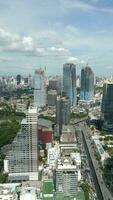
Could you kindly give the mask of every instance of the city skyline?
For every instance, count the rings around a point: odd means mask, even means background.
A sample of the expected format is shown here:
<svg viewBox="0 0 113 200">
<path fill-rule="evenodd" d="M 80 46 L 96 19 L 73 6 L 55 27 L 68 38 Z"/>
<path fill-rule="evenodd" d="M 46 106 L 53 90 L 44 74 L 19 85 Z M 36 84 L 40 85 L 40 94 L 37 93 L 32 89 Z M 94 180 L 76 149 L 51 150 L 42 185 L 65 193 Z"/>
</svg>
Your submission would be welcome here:
<svg viewBox="0 0 113 200">
<path fill-rule="evenodd" d="M 62 73 L 62 67 L 65 62 L 72 62 L 77 64 L 77 72 L 88 62 L 96 74 L 97 75 L 110 75 L 113 69 L 112 52 L 112 42 L 113 38 L 112 36 L 113 30 L 112 26 L 113 8 L 113 3 L 111 0 L 107 1 L 103 0 L 55 0 L 54 1 L 50 0 L 42 1 L 38 0 L 28 1 L 27 0 L 5 1 L 0 0 L 0 53 L 1 51 L 0 60 L 0 73 L 3 75 L 19 74 L 17 73 L 25 74 L 29 72 L 33 74 L 34 70 L 40 67 L 46 67 L 48 74 L 54 73 L 58 74 Z"/>
</svg>

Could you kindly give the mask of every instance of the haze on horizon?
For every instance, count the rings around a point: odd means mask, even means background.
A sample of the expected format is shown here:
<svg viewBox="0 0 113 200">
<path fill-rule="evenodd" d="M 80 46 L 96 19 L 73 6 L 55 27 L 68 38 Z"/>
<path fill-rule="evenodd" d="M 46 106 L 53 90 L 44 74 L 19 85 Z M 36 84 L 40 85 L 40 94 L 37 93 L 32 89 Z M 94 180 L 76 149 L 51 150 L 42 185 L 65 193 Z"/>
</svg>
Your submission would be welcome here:
<svg viewBox="0 0 113 200">
<path fill-rule="evenodd" d="M 78 70 L 88 62 L 89 64 L 97 75 L 108 75 L 112 74 L 113 70 L 113 0 L 105 1 L 107 0 L 37 0 L 8 0 L 6 1 L 0 0 L 0 74 L 15 74 L 19 73 L 24 74 L 33 73 L 35 69 L 46 66 L 48 74 L 60 74 L 62 71 L 62 65 L 66 62 L 72 62 L 77 63 Z"/>
</svg>

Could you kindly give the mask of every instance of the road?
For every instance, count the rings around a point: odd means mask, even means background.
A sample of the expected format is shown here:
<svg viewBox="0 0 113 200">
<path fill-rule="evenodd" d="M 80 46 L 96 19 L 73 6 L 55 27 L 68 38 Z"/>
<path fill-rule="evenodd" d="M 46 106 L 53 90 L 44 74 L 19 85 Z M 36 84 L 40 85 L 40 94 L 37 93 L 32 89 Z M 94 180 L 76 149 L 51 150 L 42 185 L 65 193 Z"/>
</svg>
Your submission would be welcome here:
<svg viewBox="0 0 113 200">
<path fill-rule="evenodd" d="M 90 194 L 90 199 L 96 199 L 97 195 L 96 196 L 98 188 L 97 190 L 95 187 L 94 180 L 95 180 L 97 186 L 97 182 L 98 182 L 95 177 L 95 179 L 94 179 L 94 175 L 91 164 L 91 159 L 89 157 L 91 156 L 89 156 L 87 151 L 86 150 L 86 146 L 84 141 L 83 136 L 81 133 L 81 131 L 79 128 L 77 131 L 76 129 L 77 136 L 76 134 L 78 146 L 81 153 L 82 167 L 81 171 L 82 177 L 90 186 L 90 191 L 89 196 Z M 90 159 L 90 163 L 89 161 Z M 100 196 L 101 198 L 101 195 Z"/>
<path fill-rule="evenodd" d="M 102 172 L 100 168 L 99 167 L 98 161 L 96 159 L 94 153 L 94 149 L 92 147 L 91 140 L 89 136 L 91 135 L 91 131 L 89 127 L 88 126 L 83 124 L 83 123 L 78 124 L 80 125 L 80 127 L 82 130 L 83 135 L 88 149 L 92 162 L 93 166 L 95 170 L 96 176 L 98 180 L 98 183 L 100 187 L 102 194 L 104 200 L 113 200 L 113 198 L 109 190 L 108 189 L 105 184 L 102 176 Z M 99 200 L 101 200 L 100 198 Z"/>
</svg>

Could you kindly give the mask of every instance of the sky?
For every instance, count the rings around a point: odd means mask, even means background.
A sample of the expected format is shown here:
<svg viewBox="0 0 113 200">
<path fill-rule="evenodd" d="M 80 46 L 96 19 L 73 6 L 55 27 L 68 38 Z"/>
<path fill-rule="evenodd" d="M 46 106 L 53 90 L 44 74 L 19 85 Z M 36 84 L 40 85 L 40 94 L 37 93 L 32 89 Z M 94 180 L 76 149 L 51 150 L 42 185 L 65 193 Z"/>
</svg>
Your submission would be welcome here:
<svg viewBox="0 0 113 200">
<path fill-rule="evenodd" d="M 35 69 L 37 69 L 41 67 L 46 69 L 48 75 L 62 74 L 62 67 L 64 63 L 69 62 L 75 63 L 77 67 L 77 73 L 80 73 L 80 69 L 88 63 L 92 68 L 94 70 L 95 74 L 100 76 L 113 74 L 113 0 L 5 0 L 0 0 L 0 75 L 14 75 L 19 74 L 28 75 L 29 73 L 33 74 Z"/>
</svg>

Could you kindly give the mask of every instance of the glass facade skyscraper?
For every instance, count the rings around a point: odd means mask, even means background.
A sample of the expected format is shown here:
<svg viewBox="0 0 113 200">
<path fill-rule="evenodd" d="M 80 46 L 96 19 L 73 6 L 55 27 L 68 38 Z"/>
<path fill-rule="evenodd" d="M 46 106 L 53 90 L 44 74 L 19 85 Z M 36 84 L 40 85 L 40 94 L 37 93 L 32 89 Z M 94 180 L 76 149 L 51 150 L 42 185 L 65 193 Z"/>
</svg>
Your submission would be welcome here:
<svg viewBox="0 0 113 200">
<path fill-rule="evenodd" d="M 76 68 L 75 64 L 69 63 L 67 63 L 63 65 L 63 89 L 64 95 L 70 99 L 71 105 L 71 106 L 75 106 L 76 104 L 77 99 L 76 84 Z"/>
<path fill-rule="evenodd" d="M 103 87 L 103 91 L 102 104 L 101 108 L 102 114 L 102 118 L 104 122 L 103 125 L 103 129 L 110 132 L 113 132 L 113 81 L 111 82 L 109 81 L 105 83 Z"/>
<path fill-rule="evenodd" d="M 56 109 L 56 121 L 57 125 L 59 128 L 59 134 L 61 134 L 62 130 L 62 125 L 66 125 L 69 124 L 70 118 L 70 100 L 65 97 L 57 96 Z"/>
<path fill-rule="evenodd" d="M 44 70 L 42 70 L 41 68 L 35 71 L 34 80 L 34 106 L 37 107 L 42 107 L 46 105 L 46 81 L 45 74 Z"/>
<path fill-rule="evenodd" d="M 94 74 L 92 70 L 89 66 L 84 67 L 86 68 L 82 68 L 81 73 L 81 84 L 80 99 L 83 100 L 92 100 L 94 95 Z"/>
</svg>

